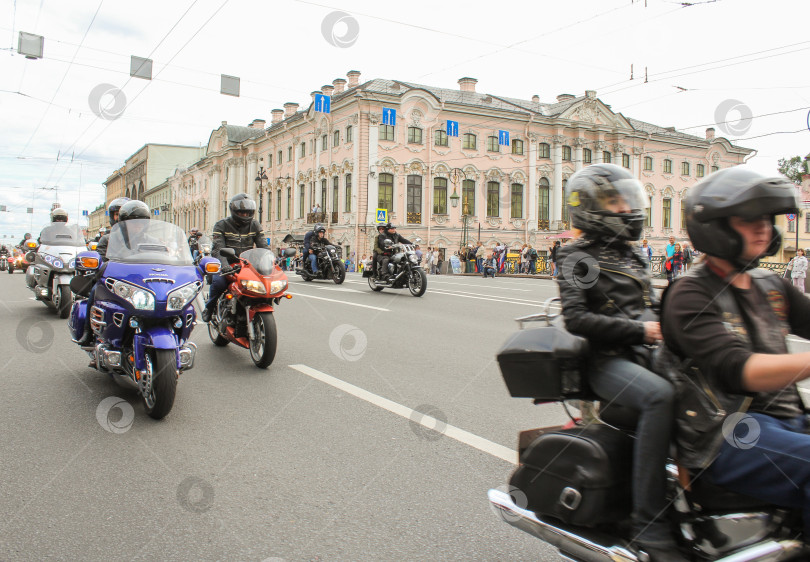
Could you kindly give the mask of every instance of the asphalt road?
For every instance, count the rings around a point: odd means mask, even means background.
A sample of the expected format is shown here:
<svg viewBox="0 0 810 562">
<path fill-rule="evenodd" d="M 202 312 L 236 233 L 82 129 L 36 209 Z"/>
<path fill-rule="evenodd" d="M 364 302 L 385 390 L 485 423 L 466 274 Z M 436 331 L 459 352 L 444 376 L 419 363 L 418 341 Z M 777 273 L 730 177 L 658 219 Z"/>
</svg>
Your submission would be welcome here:
<svg viewBox="0 0 810 562">
<path fill-rule="evenodd" d="M 0 277 L 0 383 L 0 560 L 67 559 L 149 560 L 226 559 L 253 560 L 558 560 L 552 549 L 503 523 L 488 507 L 486 490 L 506 483 L 513 466 L 517 431 L 565 421 L 560 406 L 536 406 L 508 395 L 495 360 L 496 350 L 517 326 L 513 318 L 540 310 L 539 303 L 557 291 L 550 280 L 429 277 L 427 295 L 415 299 L 406 291 L 371 292 L 359 274 L 350 274 L 343 286 L 291 278 L 292 300 L 282 302 L 277 311 L 278 353 L 269 370 L 255 369 L 245 349 L 213 347 L 203 324 L 193 334 L 199 349 L 195 368 L 181 376 L 173 412 L 159 423 L 146 416 L 138 396 L 88 367 L 88 357 L 70 341 L 65 321 L 31 297 L 22 273 Z"/>
</svg>

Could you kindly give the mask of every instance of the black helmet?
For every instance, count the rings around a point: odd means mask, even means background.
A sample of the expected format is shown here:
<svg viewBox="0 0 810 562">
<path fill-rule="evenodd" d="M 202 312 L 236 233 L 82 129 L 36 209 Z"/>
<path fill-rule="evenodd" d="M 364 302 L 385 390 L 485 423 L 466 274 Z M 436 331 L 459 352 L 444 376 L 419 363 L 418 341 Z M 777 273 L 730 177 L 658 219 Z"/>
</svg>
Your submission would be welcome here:
<svg viewBox="0 0 810 562">
<path fill-rule="evenodd" d="M 589 235 L 627 241 L 634 241 L 639 239 L 641 235 L 645 216 L 643 190 L 641 184 L 628 170 L 613 164 L 594 164 L 582 169 L 574 174 L 567 183 L 565 195 L 571 219 L 571 226 Z M 619 213 L 610 211 L 606 206 L 609 200 L 619 197 L 629 206 L 630 212 Z"/>
<path fill-rule="evenodd" d="M 396 225 L 392 224 L 393 223 L 388 222 L 385 226 L 386 231 L 393 229 L 396 229 Z"/>
<path fill-rule="evenodd" d="M 326 230 L 325 227 L 319 224 L 315 227 L 314 231 L 316 235 L 321 232 L 324 232 L 325 234 Z"/>
<path fill-rule="evenodd" d="M 119 211 L 119 216 L 118 218 L 119 222 L 135 219 L 146 219 L 148 220 L 152 217 L 148 206 L 144 202 L 136 200 L 131 200 L 122 205 Z"/>
<path fill-rule="evenodd" d="M 696 184 L 688 194 L 686 202 L 686 224 L 688 233 L 694 248 L 709 255 L 729 261 L 743 271 L 757 267 L 758 259 L 749 264 L 740 260 L 744 249 L 742 236 L 729 225 L 728 218 L 732 216 L 749 217 L 769 215 L 773 224 L 775 215 L 799 212 L 799 205 L 794 184 L 782 177 L 767 177 L 744 167 L 732 167 L 713 173 Z M 771 243 L 763 257 L 776 254 L 781 246 L 781 232 L 774 225 Z"/>
<path fill-rule="evenodd" d="M 31 233 L 25 233 L 24 235 L 24 239 L 30 239 L 32 237 Z"/>
<path fill-rule="evenodd" d="M 120 197 L 113 200 L 108 207 L 108 211 L 110 226 L 114 226 L 118 220 L 114 217 L 114 213 L 120 212 L 120 208 L 126 203 L 131 200 L 127 197 Z"/>
<path fill-rule="evenodd" d="M 51 222 L 64 222 L 64 223 L 68 222 L 68 212 L 61 208 L 54 208 L 50 214 Z"/>
<path fill-rule="evenodd" d="M 238 225 L 247 225 L 253 220 L 256 209 L 256 204 L 254 200 L 250 199 L 248 195 L 244 193 L 235 195 L 230 201 L 229 206 L 231 217 Z"/>
<path fill-rule="evenodd" d="M 393 245 L 393 241 L 390 239 L 386 238 L 383 242 L 383 245 L 385 249 L 390 249 Z"/>
<path fill-rule="evenodd" d="M 377 226 L 378 233 L 381 230 L 385 230 L 387 226 L 386 224 L 380 223 Z"/>
</svg>

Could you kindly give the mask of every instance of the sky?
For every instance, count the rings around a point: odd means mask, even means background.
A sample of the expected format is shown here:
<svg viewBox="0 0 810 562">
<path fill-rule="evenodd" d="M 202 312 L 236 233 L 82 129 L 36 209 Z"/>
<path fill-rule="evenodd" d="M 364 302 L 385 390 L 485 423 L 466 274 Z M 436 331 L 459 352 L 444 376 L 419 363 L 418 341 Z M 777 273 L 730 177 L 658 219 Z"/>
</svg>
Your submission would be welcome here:
<svg viewBox="0 0 810 562">
<path fill-rule="evenodd" d="M 763 173 L 776 175 L 778 158 L 810 154 L 810 3 L 805 0 L 693 0 L 597 0 L 487 2 L 476 0 L 385 2 L 362 0 L 141 0 L 136 3 L 117 0 L 0 0 L 0 206 L 0 243 L 20 240 L 24 232 L 40 230 L 55 199 L 84 225 L 80 210 L 91 210 L 104 201 L 103 181 L 145 143 L 203 146 L 222 121 L 245 126 L 255 119 L 271 120 L 270 111 L 291 100 L 306 108 L 312 92 L 353 70 L 361 71 L 360 81 L 384 78 L 458 89 L 457 80 L 466 75 L 477 79 L 476 91 L 552 103 L 560 93 L 583 95 L 586 88 L 623 115 L 701 136 L 709 126 L 734 143 L 758 151 L 746 164 Z M 20 31 L 44 36 L 44 58 L 30 61 L 16 52 Z M 152 81 L 129 76 L 130 55 L 153 59 Z M 220 74 L 240 77 L 240 97 L 220 94 Z"/>
</svg>

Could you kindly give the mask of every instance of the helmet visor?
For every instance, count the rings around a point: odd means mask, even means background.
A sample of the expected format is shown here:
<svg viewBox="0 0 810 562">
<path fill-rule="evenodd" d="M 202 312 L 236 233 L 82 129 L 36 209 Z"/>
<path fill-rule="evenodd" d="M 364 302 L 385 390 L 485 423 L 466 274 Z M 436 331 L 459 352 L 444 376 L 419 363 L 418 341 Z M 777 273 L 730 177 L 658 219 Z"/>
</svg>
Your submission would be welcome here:
<svg viewBox="0 0 810 562">
<path fill-rule="evenodd" d="M 231 207 L 232 211 L 237 213 L 240 211 L 248 211 L 255 212 L 256 208 L 256 204 L 254 200 L 250 199 L 240 199 L 231 202 Z"/>
<path fill-rule="evenodd" d="M 640 212 L 645 208 L 643 187 L 637 179 L 622 179 L 616 181 L 596 186 L 595 191 L 595 197 L 598 207 L 595 211 L 609 213 Z"/>
</svg>

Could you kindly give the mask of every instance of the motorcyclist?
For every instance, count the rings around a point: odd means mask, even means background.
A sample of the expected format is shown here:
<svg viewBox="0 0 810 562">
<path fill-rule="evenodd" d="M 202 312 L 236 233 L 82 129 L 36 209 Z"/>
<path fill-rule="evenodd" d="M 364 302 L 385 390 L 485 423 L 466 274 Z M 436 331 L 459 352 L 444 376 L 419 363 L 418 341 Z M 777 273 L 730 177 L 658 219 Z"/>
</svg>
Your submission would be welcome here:
<svg viewBox="0 0 810 562">
<path fill-rule="evenodd" d="M 191 251 L 193 259 L 196 261 L 199 254 L 199 242 L 200 234 L 198 228 L 192 228 L 189 235 L 188 240 L 189 247 Z"/>
<path fill-rule="evenodd" d="M 661 339 L 660 326 L 652 310 L 654 302 L 645 262 L 635 247 L 644 225 L 644 198 L 641 184 L 629 171 L 612 164 L 594 164 L 579 171 L 571 177 L 566 187 L 566 197 L 573 228 L 582 231 L 581 237 L 560 248 L 557 260 L 560 265 L 559 285 L 563 317 L 568 330 L 589 340 L 592 354 L 588 372 L 590 386 L 601 399 L 603 408 L 613 404 L 636 411 L 639 417 L 633 455 L 632 519 L 634 530 L 634 542 L 645 550 L 653 561 L 686 560 L 678 554 L 666 517 L 666 464 L 673 421 L 674 389 L 671 383 L 653 372 L 644 357 L 650 351 L 642 344 L 654 344 Z"/>
<path fill-rule="evenodd" d="M 67 223 L 69 217 L 68 212 L 61 208 L 54 208 L 50 213 L 50 218 L 51 224 L 58 223 Z M 41 237 L 41 233 L 37 240 L 37 244 L 40 244 Z"/>
<path fill-rule="evenodd" d="M 308 250 L 308 254 L 307 258 L 309 262 L 313 274 L 318 274 L 317 261 L 317 249 L 313 249 L 312 246 L 316 244 L 321 246 L 325 246 L 331 244 L 325 237 L 326 228 L 319 224 L 313 231 L 314 235 L 310 240 L 310 244 Z"/>
<path fill-rule="evenodd" d="M 230 217 L 220 220 L 214 225 L 212 237 L 213 241 L 212 256 L 221 260 L 224 269 L 230 267 L 227 259 L 220 255 L 220 250 L 224 248 L 233 248 L 237 257 L 244 251 L 254 248 L 268 248 L 262 227 L 254 218 L 257 203 L 246 194 L 242 193 L 234 196 L 229 202 Z M 227 288 L 228 284 L 225 276 L 221 274 L 216 274 L 210 287 L 209 299 L 202 313 L 202 321 L 209 322 L 218 299 Z"/>
<path fill-rule="evenodd" d="M 805 543 L 810 541 L 810 438 L 805 408 L 795 383 L 810 377 L 810 352 L 790 354 L 785 340 L 788 333 L 810 339 L 810 300 L 787 280 L 757 266 L 762 257 L 776 255 L 781 245 L 781 232 L 774 225 L 776 215 L 800 212 L 794 184 L 782 177 L 770 178 L 740 166 L 713 173 L 693 186 L 686 201 L 686 227 L 694 248 L 706 255 L 703 262 L 693 267 L 665 292 L 661 321 L 667 350 L 691 364 L 691 369 L 680 369 L 686 383 L 679 391 L 684 403 L 693 404 L 691 417 L 678 416 L 678 461 L 702 478 L 708 477 L 714 484 L 769 503 L 803 510 Z M 708 413 L 702 400 L 689 400 L 697 388 L 704 388 L 718 404 Z M 704 382 L 694 387 L 699 375 Z"/>
<path fill-rule="evenodd" d="M 380 236 L 384 234 L 386 225 L 381 223 L 377 227 L 378 235 L 375 239 L 375 245 L 373 249 L 372 262 L 372 273 L 376 278 L 379 274 L 379 261 L 383 251 L 381 244 Z"/>
<path fill-rule="evenodd" d="M 25 233 L 24 236 L 23 240 L 17 245 L 17 248 L 24 253 L 28 251 L 27 247 L 26 246 L 27 241 L 31 239 L 32 237 L 33 236 L 29 233 Z"/>
<path fill-rule="evenodd" d="M 319 223 L 317 223 L 312 230 L 307 232 L 304 237 L 303 248 L 303 254 L 306 261 L 304 264 L 304 267 L 309 262 L 310 248 L 312 239 L 316 234 L 317 230 L 323 226 Z"/>
<path fill-rule="evenodd" d="M 110 212 L 110 221 L 116 224 L 136 219 L 151 219 L 151 213 L 149 207 L 143 202 L 136 200 L 128 200 L 121 205 L 116 205 L 115 212 Z M 88 345 L 92 340 L 92 335 L 90 327 L 90 316 L 89 312 L 93 306 L 95 293 L 98 284 L 97 282 L 103 274 L 106 264 L 101 264 L 95 275 L 95 283 L 88 296 L 87 311 L 87 315 L 84 332 L 78 343 L 81 345 Z M 109 233 L 102 238 L 104 242 L 104 251 L 103 258 L 106 258 L 106 252 Z M 114 200 L 110 205 L 111 209 L 118 200 Z M 95 368 L 95 362 L 91 361 L 90 366 Z M 99 249 L 101 246 L 101 242 L 99 242 Z"/>
<path fill-rule="evenodd" d="M 406 244 L 411 244 L 411 242 L 400 235 L 396 231 L 396 226 L 390 223 L 385 224 L 384 233 L 378 236 L 377 246 L 382 250 L 380 257 L 380 269 L 384 279 L 388 279 L 390 275 L 388 271 L 388 265 L 392 252 L 391 247 L 397 243 Z M 386 239 L 390 240 L 391 244 L 387 248 L 385 242 Z"/>
<path fill-rule="evenodd" d="M 130 199 L 126 197 L 121 197 L 113 200 L 108 207 L 108 215 L 111 229 L 118 221 L 119 211 L 123 205 L 130 201 Z M 97 251 L 102 259 L 106 258 L 106 252 L 109 240 L 110 232 L 106 232 L 99 240 L 96 251 Z"/>
</svg>

